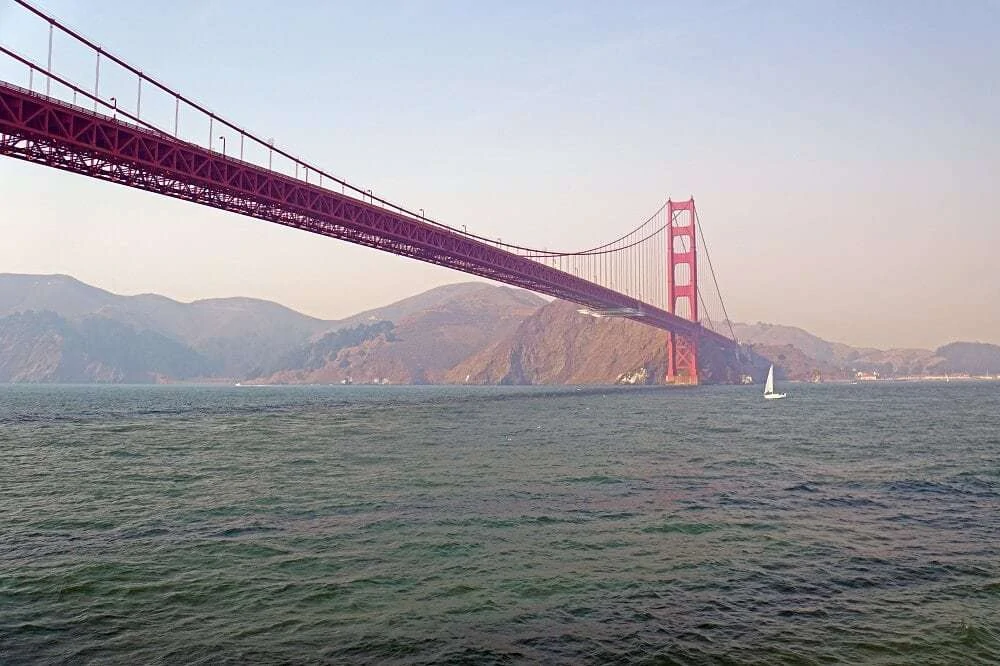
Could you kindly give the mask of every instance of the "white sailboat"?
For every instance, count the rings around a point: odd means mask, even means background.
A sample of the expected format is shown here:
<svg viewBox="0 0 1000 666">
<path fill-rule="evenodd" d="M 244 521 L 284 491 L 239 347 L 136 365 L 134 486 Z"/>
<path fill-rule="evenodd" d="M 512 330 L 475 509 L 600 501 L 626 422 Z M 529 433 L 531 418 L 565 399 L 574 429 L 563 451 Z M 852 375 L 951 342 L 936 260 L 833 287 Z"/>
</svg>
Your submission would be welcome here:
<svg viewBox="0 0 1000 666">
<path fill-rule="evenodd" d="M 778 399 L 787 397 L 785 393 L 774 393 L 774 365 L 772 364 L 769 370 L 763 394 L 765 399 Z"/>
</svg>

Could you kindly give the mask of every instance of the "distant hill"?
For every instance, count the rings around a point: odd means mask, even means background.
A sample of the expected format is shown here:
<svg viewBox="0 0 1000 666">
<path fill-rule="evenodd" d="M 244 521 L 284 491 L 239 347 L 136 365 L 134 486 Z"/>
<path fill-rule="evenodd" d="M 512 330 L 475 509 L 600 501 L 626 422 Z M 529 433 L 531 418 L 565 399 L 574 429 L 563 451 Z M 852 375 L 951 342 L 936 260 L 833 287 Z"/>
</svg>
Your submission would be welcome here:
<svg viewBox="0 0 1000 666">
<path fill-rule="evenodd" d="M 322 320 L 304 315 L 274 302 L 249 298 L 230 298 L 208 299 L 185 303 L 155 294 L 122 296 L 89 285 L 66 275 L 0 274 L 0 316 L 29 311 L 50 311 L 71 322 L 93 315 L 116 321 L 140 331 L 154 331 L 190 347 L 208 359 L 219 376 L 231 378 L 255 377 L 274 370 L 289 352 L 334 330 L 381 321 L 399 322 L 411 315 L 484 293 L 483 288 L 503 290 L 511 300 L 534 309 L 545 303 L 539 297 L 524 291 L 473 282 L 445 285 L 390 304 L 340 320 Z"/>
<path fill-rule="evenodd" d="M 940 360 L 931 368 L 940 373 L 967 373 L 973 375 L 1000 374 L 1000 346 L 984 343 L 962 342 L 955 342 L 936 349 L 935 354 Z"/>
<path fill-rule="evenodd" d="M 186 346 L 207 359 L 212 373 L 224 377 L 241 377 L 259 372 L 261 368 L 271 365 L 283 354 L 317 334 L 329 329 L 335 323 L 309 317 L 273 302 L 246 298 L 210 299 L 184 303 L 154 294 L 122 296 L 91 286 L 65 275 L 32 275 L 0 274 L 0 316 L 29 311 L 49 311 L 70 322 L 75 322 L 88 317 L 98 317 L 117 322 L 138 332 L 150 331 Z"/>
<path fill-rule="evenodd" d="M 443 381 L 447 372 L 470 355 L 509 334 L 544 303 L 542 299 L 523 290 L 473 283 L 432 290 L 385 308 L 370 311 L 344 321 L 348 322 L 367 321 L 350 328 L 343 328 L 303 347 L 285 367 L 255 381 L 274 383 L 322 383 L 387 381 L 393 383 L 437 383 Z M 404 313 L 389 327 L 386 320 L 370 323 L 374 317 Z M 345 334 L 357 338 L 353 345 L 340 344 Z"/>
<path fill-rule="evenodd" d="M 796 348 L 808 357 L 826 363 L 842 363 L 847 359 L 871 351 L 878 350 L 857 349 L 844 344 L 826 341 L 800 328 L 759 322 L 754 324 L 733 323 L 733 330 L 737 339 L 746 344 L 773 347 L 789 345 Z"/>
<path fill-rule="evenodd" d="M 50 311 L 69 319 L 79 318 L 94 313 L 124 297 L 119 296 L 98 288 L 87 285 L 74 278 L 63 275 L 42 275 L 0 274 L 0 316 L 30 311 Z"/>
<path fill-rule="evenodd" d="M 0 274 L 0 382 L 31 381 L 70 382 L 252 381 L 278 383 L 388 382 L 393 383 L 662 383 L 666 370 L 664 332 L 627 320 L 581 316 L 576 305 L 560 301 L 548 302 L 526 291 L 476 282 L 447 285 L 337 321 L 314 319 L 273 302 L 247 298 L 222 298 L 183 303 L 155 294 L 120 296 L 65 276 Z M 857 372 L 878 372 L 881 377 L 951 373 L 1000 374 L 1000 346 L 959 341 L 934 350 L 856 348 L 822 339 L 799 328 L 759 323 L 734 325 L 736 336 L 749 345 L 738 355 L 705 347 L 698 352 L 703 382 L 732 382 L 749 373 L 759 382 L 772 361 L 781 379 L 851 379 Z"/>
<path fill-rule="evenodd" d="M 523 322 L 515 331 L 459 364 L 447 374 L 446 380 L 455 383 L 490 384 L 522 384 L 613 383 L 631 372 L 639 383 L 647 383 L 647 379 L 665 370 L 665 356 L 661 331 L 626 320 L 609 318 L 598 319 L 576 312 L 579 306 L 563 301 L 555 301 L 545 306 Z"/>
<path fill-rule="evenodd" d="M 322 382 L 349 376 L 369 381 L 374 377 L 400 382 L 437 381 L 445 370 L 511 330 L 545 301 L 525 291 L 476 282 L 448 285 L 337 322 L 309 317 L 273 302 L 247 298 L 206 299 L 185 304 L 156 294 L 123 296 L 90 286 L 69 276 L 0 274 L 0 381 L 118 381 L 231 380 L 280 375 L 275 381 Z"/>
<path fill-rule="evenodd" d="M 825 341 L 799 328 L 763 323 L 751 324 L 734 324 L 734 329 L 741 342 L 749 343 L 755 352 L 772 360 L 787 378 L 805 380 L 817 375 L 827 379 L 850 379 L 856 372 L 877 373 L 883 377 L 934 375 L 946 373 L 980 375 L 1000 373 L 1000 346 L 985 343 L 955 342 L 934 350 L 918 349 L 889 349 L 857 348 L 842 344 Z"/>
<path fill-rule="evenodd" d="M 509 335 L 454 367 L 445 377 L 448 382 L 479 384 L 644 384 L 663 383 L 666 373 L 666 350 L 664 332 L 630 320 L 615 318 L 595 318 L 578 312 L 579 306 L 563 301 L 554 301 L 540 309 Z M 732 382 L 738 380 L 739 370 L 728 366 L 722 354 L 706 346 L 700 353 L 703 381 Z"/>
<path fill-rule="evenodd" d="M 772 362 L 775 366 L 777 379 L 782 380 L 811 381 L 815 379 L 830 380 L 847 380 L 853 376 L 852 369 L 843 367 L 835 361 L 825 361 L 811 356 L 792 344 L 769 344 L 759 342 L 751 347 L 755 355 L 765 361 L 752 373 L 756 382 L 761 382 L 766 375 L 767 368 Z"/>
<path fill-rule="evenodd" d="M 214 369 L 210 360 L 184 345 L 153 331 L 138 331 L 117 321 L 97 316 L 87 316 L 75 321 L 68 320 L 52 312 L 37 312 L 31 311 L 0 317 L 0 382 L 50 382 L 73 383 L 101 382 L 116 383 L 150 383 L 168 379 L 180 380 L 204 377 L 212 374 Z"/>
<path fill-rule="evenodd" d="M 475 297 L 484 293 L 484 287 L 490 286 L 480 282 L 467 282 L 440 286 L 382 307 L 367 310 L 347 318 L 331 322 L 331 329 L 348 327 L 380 321 L 399 322 L 405 318 L 416 313 L 433 309 L 465 297 Z M 545 301 L 535 295 L 528 292 L 507 287 L 493 287 L 506 290 L 516 296 L 517 300 L 534 308 L 540 307 Z"/>
<path fill-rule="evenodd" d="M 758 322 L 757 324 L 733 324 L 735 333 L 740 341 L 751 345 L 753 351 L 773 361 L 784 377 L 796 380 L 808 380 L 816 376 L 826 379 L 850 379 L 858 372 L 877 372 L 884 377 L 928 374 L 942 361 L 933 351 L 921 349 L 896 349 L 882 350 L 871 348 L 859 348 L 840 343 L 826 341 L 799 328 Z"/>
</svg>

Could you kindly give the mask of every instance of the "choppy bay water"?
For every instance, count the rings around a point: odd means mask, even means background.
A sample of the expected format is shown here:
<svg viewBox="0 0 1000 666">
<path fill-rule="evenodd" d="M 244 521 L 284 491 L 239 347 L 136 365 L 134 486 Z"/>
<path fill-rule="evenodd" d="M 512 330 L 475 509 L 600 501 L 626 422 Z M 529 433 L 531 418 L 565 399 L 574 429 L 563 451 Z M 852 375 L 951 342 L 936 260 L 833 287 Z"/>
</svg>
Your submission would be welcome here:
<svg viewBox="0 0 1000 666">
<path fill-rule="evenodd" d="M 790 386 L 790 399 L 766 403 L 754 388 L 642 389 L 363 387 L 283 388 L 127 387 L 0 387 L 0 663 L 785 663 L 983 664 L 1000 662 L 1000 383 Z"/>
</svg>

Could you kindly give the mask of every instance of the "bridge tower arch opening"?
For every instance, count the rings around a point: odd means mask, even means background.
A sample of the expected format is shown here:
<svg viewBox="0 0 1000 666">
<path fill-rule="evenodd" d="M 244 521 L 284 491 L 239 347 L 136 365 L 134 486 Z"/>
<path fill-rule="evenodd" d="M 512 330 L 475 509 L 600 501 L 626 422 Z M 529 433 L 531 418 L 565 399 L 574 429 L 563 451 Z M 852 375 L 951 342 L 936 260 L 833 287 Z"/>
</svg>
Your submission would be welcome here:
<svg viewBox="0 0 1000 666">
<path fill-rule="evenodd" d="M 693 197 L 686 202 L 674 202 L 668 199 L 667 210 L 667 272 L 668 312 L 698 323 L 698 305 L 696 235 L 696 211 Z M 671 332 L 667 332 L 667 384 L 698 384 L 698 341 L 696 333 Z"/>
</svg>

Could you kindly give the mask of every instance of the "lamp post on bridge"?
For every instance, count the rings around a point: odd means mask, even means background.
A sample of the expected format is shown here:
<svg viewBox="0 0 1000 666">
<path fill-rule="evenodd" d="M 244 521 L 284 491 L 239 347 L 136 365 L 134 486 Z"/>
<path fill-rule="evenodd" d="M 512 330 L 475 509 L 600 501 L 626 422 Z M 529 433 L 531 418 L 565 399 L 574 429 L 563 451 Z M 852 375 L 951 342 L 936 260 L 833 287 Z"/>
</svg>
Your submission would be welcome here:
<svg viewBox="0 0 1000 666">
<path fill-rule="evenodd" d="M 117 105 L 117 101 L 116 97 L 113 96 L 109 98 L 113 105 L 113 118 L 116 119 Z"/>
<path fill-rule="evenodd" d="M 224 158 L 226 154 L 226 140 L 225 136 L 221 135 L 217 138 L 219 138 L 222 144 L 222 154 Z"/>
</svg>

